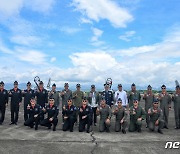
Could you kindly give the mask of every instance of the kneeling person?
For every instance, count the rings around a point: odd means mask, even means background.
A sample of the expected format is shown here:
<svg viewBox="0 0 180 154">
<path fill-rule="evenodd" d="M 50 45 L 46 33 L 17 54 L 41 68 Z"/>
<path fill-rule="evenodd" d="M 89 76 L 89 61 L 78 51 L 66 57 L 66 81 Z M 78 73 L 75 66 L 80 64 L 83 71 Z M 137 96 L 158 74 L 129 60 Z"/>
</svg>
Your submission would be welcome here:
<svg viewBox="0 0 180 154">
<path fill-rule="evenodd" d="M 146 114 L 144 109 L 140 106 L 138 100 L 136 99 L 134 99 L 133 106 L 130 107 L 130 120 L 129 131 L 132 132 L 136 131 L 141 132 L 142 122 L 143 119 L 145 119 Z"/>
<path fill-rule="evenodd" d="M 79 110 L 79 132 L 81 132 L 85 131 L 85 127 L 87 124 L 87 127 L 86 132 L 89 133 L 90 126 L 92 125 L 92 120 L 93 112 L 91 107 L 87 105 L 87 99 L 85 98 L 83 98 L 82 103 L 82 105 Z"/>
<path fill-rule="evenodd" d="M 150 131 L 154 131 L 155 130 L 155 126 L 158 126 L 158 132 L 161 134 L 163 134 L 162 130 L 160 129 L 162 129 L 164 125 L 163 114 L 162 116 L 162 111 L 159 107 L 159 105 L 158 107 L 159 103 L 157 99 L 156 98 L 153 102 L 153 107 L 151 107 L 148 111 L 148 115 L 150 116 L 149 129 Z"/>
<path fill-rule="evenodd" d="M 45 126 L 49 128 L 47 129 L 51 129 L 52 123 L 53 125 L 53 131 L 56 131 L 56 127 L 58 122 L 58 118 L 57 118 L 59 111 L 58 107 L 55 105 L 54 106 L 55 101 L 54 98 L 49 98 L 49 104 L 44 108 L 41 110 L 45 113 L 43 114 L 47 114 L 47 118 L 45 118 L 45 119 L 41 121 L 41 126 Z"/>
<path fill-rule="evenodd" d="M 115 131 L 118 132 L 121 130 L 121 126 L 122 128 L 122 133 L 125 134 L 126 134 L 127 120 L 126 122 L 127 117 L 127 113 L 126 108 L 125 109 L 122 105 L 122 101 L 120 97 L 117 102 L 117 106 L 118 105 L 116 108 L 113 112 L 113 113 L 116 117 L 115 126 Z"/>
<path fill-rule="evenodd" d="M 40 105 L 36 104 L 36 102 L 35 98 L 31 98 L 30 102 L 31 104 L 30 106 L 28 103 L 27 110 L 28 115 L 29 113 L 29 118 L 25 121 L 24 125 L 33 128 L 35 124 L 35 130 L 39 129 L 38 128 L 38 125 L 40 120 L 40 116 L 42 112 L 42 109 Z"/>
<path fill-rule="evenodd" d="M 64 131 L 70 130 L 70 132 L 74 132 L 73 131 L 74 124 L 76 120 L 76 108 L 73 104 L 72 106 L 72 99 L 69 98 L 69 100 L 67 102 L 68 105 L 64 106 L 66 105 L 63 106 L 63 111 L 62 111 L 64 122 L 63 127 L 63 131 Z"/>
<path fill-rule="evenodd" d="M 107 105 L 105 100 L 103 97 L 100 104 L 100 107 L 98 107 L 96 113 L 97 111 L 97 115 L 100 115 L 99 130 L 100 132 L 104 132 L 106 130 L 108 132 L 110 132 L 110 129 L 109 131 L 111 120 L 110 122 L 111 116 L 111 107 L 110 109 L 109 105 Z"/>
</svg>

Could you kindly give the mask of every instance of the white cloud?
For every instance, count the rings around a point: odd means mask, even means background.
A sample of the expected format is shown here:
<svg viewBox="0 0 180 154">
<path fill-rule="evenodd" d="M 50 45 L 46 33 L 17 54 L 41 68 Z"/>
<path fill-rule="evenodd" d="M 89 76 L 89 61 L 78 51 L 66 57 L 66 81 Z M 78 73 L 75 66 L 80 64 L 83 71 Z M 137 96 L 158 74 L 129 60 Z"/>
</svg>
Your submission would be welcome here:
<svg viewBox="0 0 180 154">
<path fill-rule="evenodd" d="M 86 18 L 83 18 L 83 16 L 80 20 L 81 23 L 92 24 L 92 21 Z"/>
<path fill-rule="evenodd" d="M 14 43 L 22 45 L 31 46 L 36 45 L 41 43 L 41 39 L 39 37 L 35 36 L 25 36 L 17 35 L 10 38 L 10 40 Z"/>
<path fill-rule="evenodd" d="M 114 27 L 126 27 L 126 25 L 127 23 L 132 21 L 133 19 L 132 15 L 129 13 L 127 9 L 121 7 L 116 3 L 110 0 L 73 0 L 72 5 L 77 9 L 75 10 L 79 11 L 86 17 L 97 22 L 100 20 L 105 19 L 109 21 Z"/>
<path fill-rule="evenodd" d="M 74 34 L 82 30 L 80 28 L 66 27 L 62 27 L 61 26 L 60 31 L 64 32 L 68 34 Z"/>
<path fill-rule="evenodd" d="M 103 33 L 103 31 L 97 28 L 93 28 L 92 27 L 93 35 L 91 39 L 91 44 L 95 46 L 100 46 L 104 44 L 104 42 L 99 40 L 100 36 L 101 37 Z"/>
<path fill-rule="evenodd" d="M 128 42 L 131 41 L 132 35 L 133 37 L 136 32 L 134 31 L 129 31 L 125 32 L 125 34 L 120 36 L 119 35 L 119 39 L 123 40 Z"/>
<path fill-rule="evenodd" d="M 52 63 L 56 61 L 56 57 L 52 57 L 50 60 L 51 64 Z"/>
</svg>

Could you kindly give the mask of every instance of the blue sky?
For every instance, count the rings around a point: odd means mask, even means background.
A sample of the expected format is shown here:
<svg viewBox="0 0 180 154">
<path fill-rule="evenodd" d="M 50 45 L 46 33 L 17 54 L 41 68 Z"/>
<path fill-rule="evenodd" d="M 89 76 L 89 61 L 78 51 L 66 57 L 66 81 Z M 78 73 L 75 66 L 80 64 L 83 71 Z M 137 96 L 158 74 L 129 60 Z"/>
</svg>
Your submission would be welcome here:
<svg viewBox="0 0 180 154">
<path fill-rule="evenodd" d="M 69 82 L 73 87 L 76 83 L 80 83 L 85 86 L 89 85 L 92 83 L 101 86 L 107 77 L 112 77 L 114 85 L 121 83 L 125 85 L 129 85 L 134 82 L 140 86 L 146 86 L 149 84 L 157 88 L 164 84 L 171 88 L 174 88 L 174 81 L 180 79 L 180 15 L 179 11 L 180 5 L 180 0 L 160 0 L 156 1 L 148 0 L 57 0 L 33 0 L 29 1 L 21 0 L 5 0 L 0 0 L 0 59 L 1 63 L 0 68 L 1 80 L 10 83 L 17 79 L 21 83 L 32 81 L 36 75 L 40 76 L 43 81 L 47 82 L 49 77 L 52 77 L 52 82 L 56 82 L 58 86 L 62 86 L 64 82 Z"/>
</svg>

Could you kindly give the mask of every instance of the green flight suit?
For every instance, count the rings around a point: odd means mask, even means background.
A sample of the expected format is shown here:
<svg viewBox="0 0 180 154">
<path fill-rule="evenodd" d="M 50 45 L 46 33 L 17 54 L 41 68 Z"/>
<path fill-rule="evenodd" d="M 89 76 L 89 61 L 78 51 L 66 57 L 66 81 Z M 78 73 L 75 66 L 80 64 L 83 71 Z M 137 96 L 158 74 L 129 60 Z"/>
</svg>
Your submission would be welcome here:
<svg viewBox="0 0 180 154">
<path fill-rule="evenodd" d="M 127 112 L 126 108 L 123 107 L 119 108 L 117 106 L 117 110 L 114 111 L 114 115 L 116 116 L 115 125 L 115 131 L 118 132 L 121 130 L 121 126 L 123 131 L 124 130 L 125 130 L 127 126 Z M 123 118 L 123 123 L 121 124 L 120 122 Z"/>
<path fill-rule="evenodd" d="M 107 105 L 103 108 L 102 107 L 98 107 L 99 111 L 98 115 L 99 114 L 100 115 L 99 130 L 101 132 L 106 131 L 104 130 L 109 129 L 110 125 L 111 124 L 107 124 L 105 123 L 107 119 L 111 119 L 112 112 L 111 111 L 111 107 L 110 109 L 109 105 L 105 104 Z"/>
<path fill-rule="evenodd" d="M 168 124 L 169 110 L 169 108 L 170 104 L 171 106 L 171 98 L 169 94 L 167 92 L 165 95 L 161 93 L 160 95 L 159 93 L 160 107 L 162 109 L 163 115 L 163 119 L 165 122 L 164 124 L 167 128 Z"/>
<path fill-rule="evenodd" d="M 161 109 L 159 107 L 156 109 L 152 107 L 148 110 L 150 110 L 152 112 L 148 114 L 150 117 L 149 125 L 149 129 L 152 131 L 154 131 L 155 127 L 155 123 L 158 119 L 159 120 L 158 129 L 159 130 L 163 128 L 164 126 L 163 114 Z M 156 110 L 157 113 L 154 113 L 153 110 Z"/>
<path fill-rule="evenodd" d="M 180 128 L 180 94 L 174 94 L 173 97 L 174 106 L 174 110 L 175 118 L 176 128 Z"/>
<path fill-rule="evenodd" d="M 138 106 L 135 110 L 134 106 L 131 106 L 130 109 L 130 120 L 129 131 L 132 132 L 137 131 L 135 130 L 140 131 L 141 131 L 142 121 L 144 118 L 145 120 L 146 113 L 144 109 L 140 106 L 138 104 Z M 140 120 L 139 122 L 138 118 L 142 118 L 141 122 Z M 133 114 L 133 112 L 134 110 L 135 114 Z"/>
<path fill-rule="evenodd" d="M 128 103 L 129 101 L 129 107 L 133 106 L 133 102 L 135 98 L 136 99 L 139 101 L 141 100 L 141 96 L 139 91 L 135 90 L 137 91 L 130 91 L 127 96 L 128 96 L 128 101 L 129 99 Z"/>
<path fill-rule="evenodd" d="M 68 90 L 63 89 L 62 91 L 64 94 L 65 95 L 61 95 L 62 99 L 62 108 L 65 104 L 66 107 L 68 99 L 72 99 L 72 91 L 68 89 Z"/>
<path fill-rule="evenodd" d="M 83 91 L 77 91 L 77 90 L 73 92 L 73 104 L 77 107 L 79 108 L 80 107 L 82 103 L 82 99 L 84 98 L 84 94 Z"/>
</svg>

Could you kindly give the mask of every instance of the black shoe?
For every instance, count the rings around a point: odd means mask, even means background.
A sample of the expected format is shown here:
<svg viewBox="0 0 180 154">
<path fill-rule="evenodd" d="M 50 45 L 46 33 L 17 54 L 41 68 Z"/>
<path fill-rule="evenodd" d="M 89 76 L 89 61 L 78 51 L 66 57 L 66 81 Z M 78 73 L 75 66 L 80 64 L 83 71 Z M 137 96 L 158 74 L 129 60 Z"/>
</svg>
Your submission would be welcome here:
<svg viewBox="0 0 180 154">
<path fill-rule="evenodd" d="M 176 129 L 180 129 L 177 125 L 175 128 Z"/>
<path fill-rule="evenodd" d="M 12 122 L 8 125 L 13 125 L 15 123 L 13 122 Z"/>
<path fill-rule="evenodd" d="M 53 131 L 56 131 L 56 127 L 53 127 Z"/>
<path fill-rule="evenodd" d="M 73 130 L 70 130 L 70 132 L 73 132 Z"/>
<path fill-rule="evenodd" d="M 122 133 L 125 134 L 126 134 L 126 130 L 122 129 Z"/>
<path fill-rule="evenodd" d="M 110 131 L 108 127 L 106 130 L 106 132 L 108 132 L 109 134 Z"/>
<path fill-rule="evenodd" d="M 141 128 L 140 127 L 137 131 L 140 133 L 141 132 Z"/>
<path fill-rule="evenodd" d="M 166 127 L 165 125 L 164 128 L 168 129 L 167 125 Z"/>
<path fill-rule="evenodd" d="M 0 122 L 0 125 L 2 125 L 2 122 Z"/>
<path fill-rule="evenodd" d="M 86 130 L 87 133 L 89 133 L 89 130 Z"/>
<path fill-rule="evenodd" d="M 98 124 L 94 123 L 94 127 L 95 126 Z"/>
<path fill-rule="evenodd" d="M 146 125 L 146 128 L 148 128 L 148 125 Z"/>
<path fill-rule="evenodd" d="M 35 127 L 35 130 L 38 130 L 38 127 Z"/>
<path fill-rule="evenodd" d="M 163 134 L 162 130 L 158 129 L 158 133 Z"/>
</svg>

